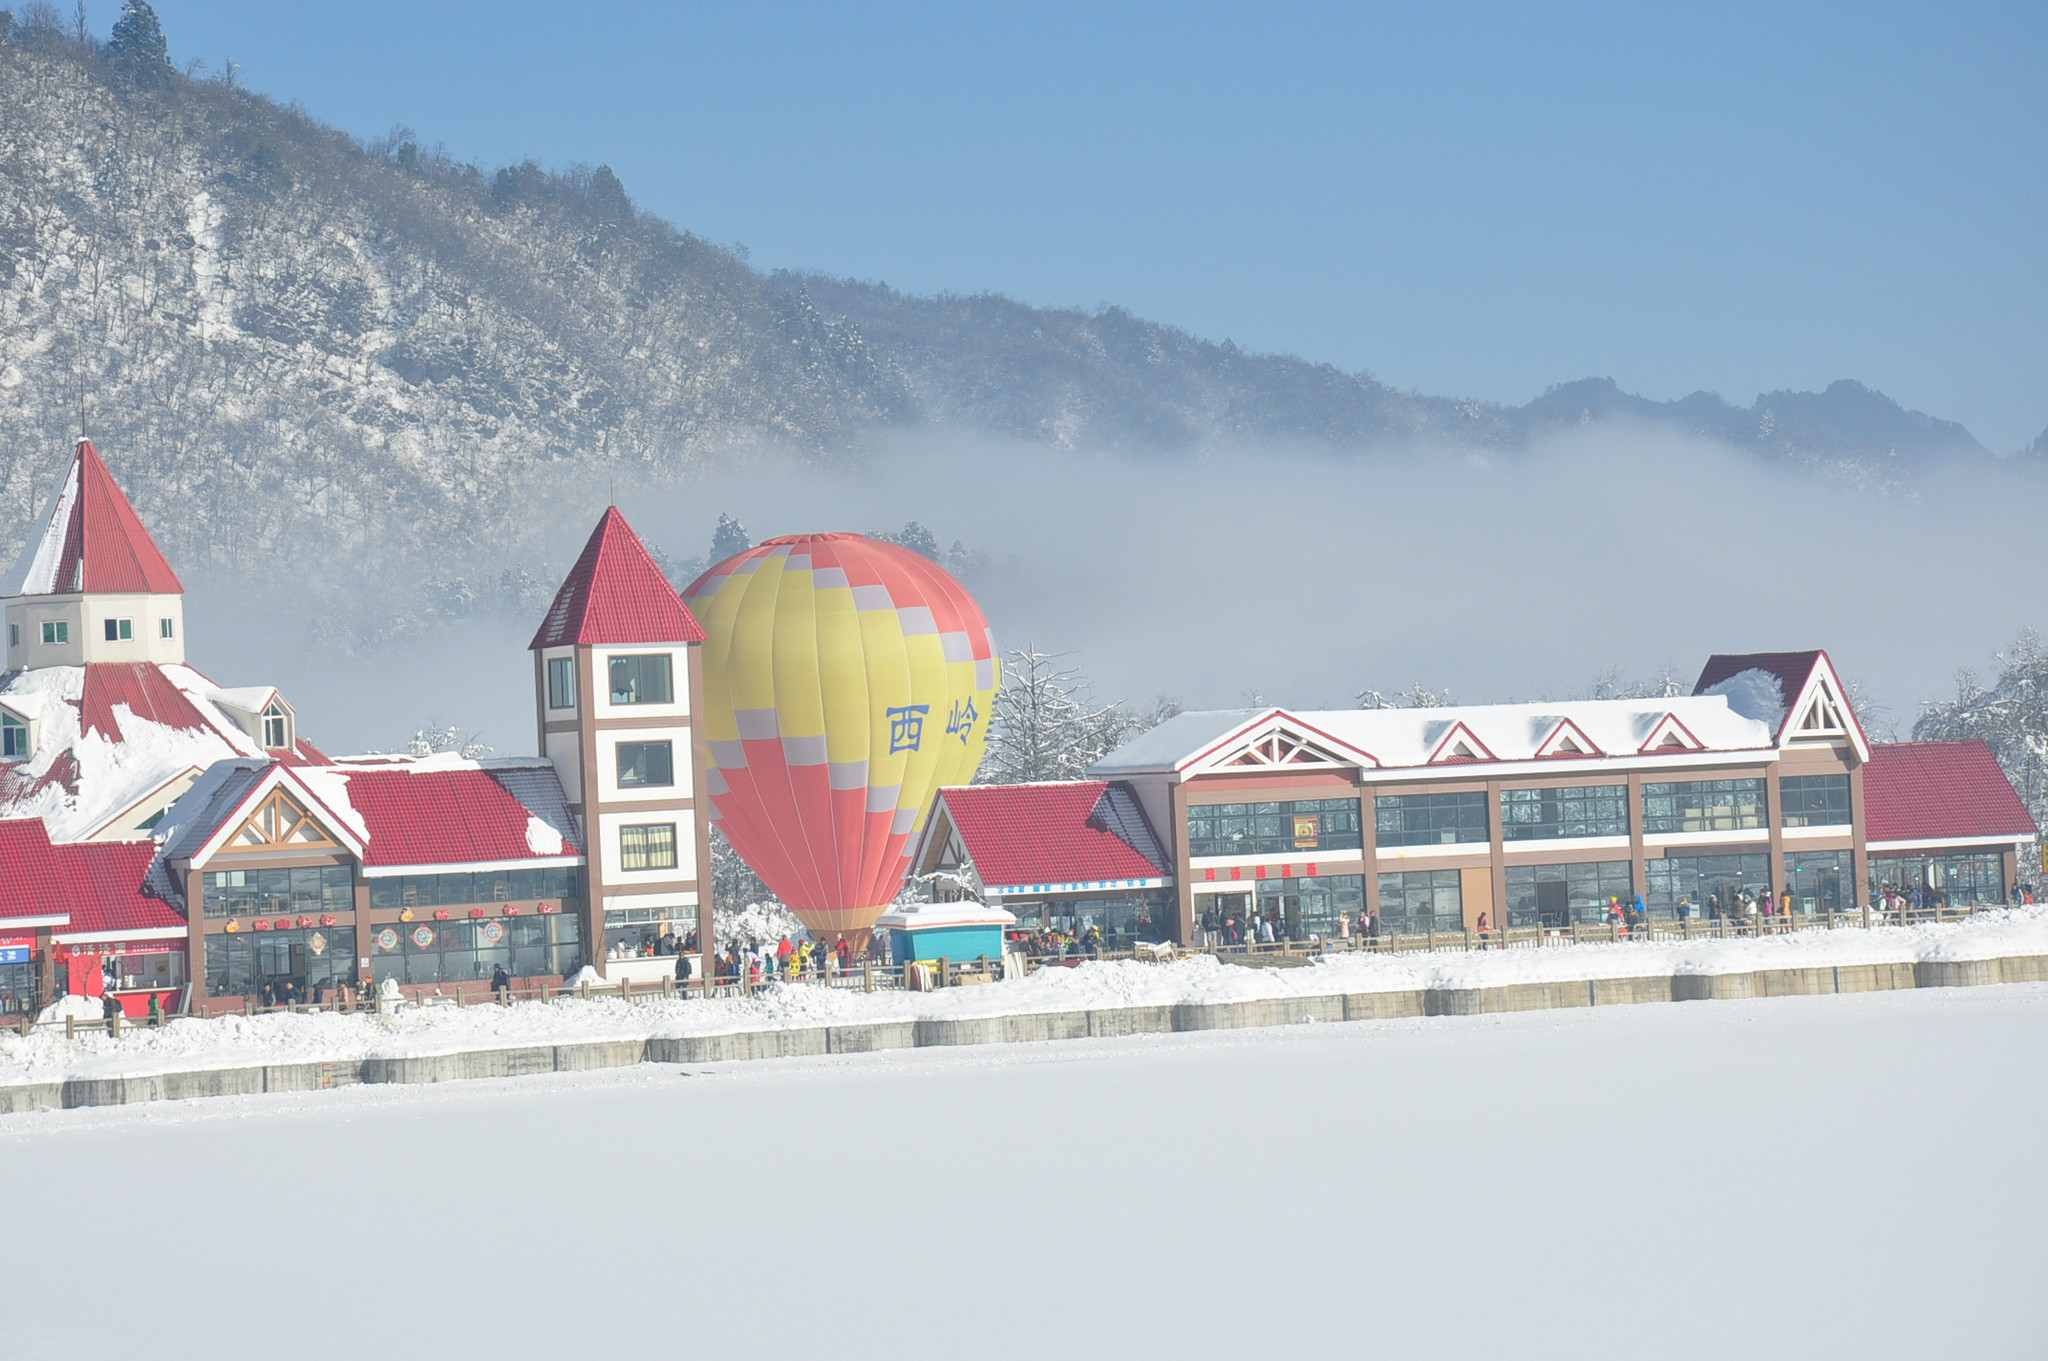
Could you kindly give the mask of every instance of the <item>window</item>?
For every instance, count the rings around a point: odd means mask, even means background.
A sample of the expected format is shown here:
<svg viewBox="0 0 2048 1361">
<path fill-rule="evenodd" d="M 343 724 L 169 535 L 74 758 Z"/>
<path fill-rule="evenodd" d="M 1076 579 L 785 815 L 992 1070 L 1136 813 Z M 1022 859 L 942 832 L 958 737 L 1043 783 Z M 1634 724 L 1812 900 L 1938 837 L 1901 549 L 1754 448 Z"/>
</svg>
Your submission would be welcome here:
<svg viewBox="0 0 2048 1361">
<path fill-rule="evenodd" d="M 287 749 L 291 746 L 289 714 L 274 700 L 265 710 L 262 717 L 262 744 L 266 749 L 277 750 Z"/>
<path fill-rule="evenodd" d="M 1647 783 L 1643 785 L 1643 829 L 1645 833 L 1719 832 L 1765 828 L 1767 824 L 1764 806 L 1764 781 L 1759 778 Z"/>
<path fill-rule="evenodd" d="M 104 635 L 105 641 L 123 641 L 132 640 L 132 620 L 123 618 L 119 619 L 110 618 L 103 621 Z"/>
<path fill-rule="evenodd" d="M 1631 863 L 1625 860 L 1558 865 L 1510 866 L 1505 870 L 1509 926 L 1561 928 L 1576 922 L 1598 923 L 1603 920 L 1607 904 L 1613 897 L 1629 903 L 1634 893 Z"/>
<path fill-rule="evenodd" d="M 20 646 L 20 630 L 18 624 L 10 623 L 8 627 L 9 635 L 9 648 Z"/>
<path fill-rule="evenodd" d="M 1783 892 L 1792 909 L 1809 916 L 1845 911 L 1854 906 L 1852 852 L 1843 851 L 1787 853 Z"/>
<path fill-rule="evenodd" d="M 333 865 L 204 872 L 204 916 L 211 918 L 353 913 L 354 909 L 354 874 L 350 865 Z"/>
<path fill-rule="evenodd" d="M 677 867 L 676 823 L 631 825 L 621 827 L 621 868 L 627 871 L 673 869 Z"/>
<path fill-rule="evenodd" d="M 42 642 L 46 645 L 68 645 L 68 621 L 44 621 L 41 626 Z"/>
<path fill-rule="evenodd" d="M 656 787 L 673 786 L 672 741 L 620 742 L 617 748 L 617 781 L 620 788 Z"/>
<path fill-rule="evenodd" d="M 548 707 L 552 709 L 570 709 L 576 706 L 576 683 L 573 657 L 550 658 L 547 663 L 547 683 Z"/>
<path fill-rule="evenodd" d="M 1487 802 L 1484 790 L 1467 793 L 1438 793 L 1378 796 L 1375 801 L 1377 839 L 1378 845 L 1393 846 L 1487 842 L 1490 836 L 1487 818 Z"/>
<path fill-rule="evenodd" d="M 1851 823 L 1849 776 L 1845 774 L 1784 777 L 1780 782 L 1782 825 L 1788 827 L 1846 825 Z"/>
<path fill-rule="evenodd" d="M 1682 903 L 1685 915 L 1692 920 L 1734 916 L 1737 893 L 1744 891 L 1758 897 L 1771 886 L 1768 854 L 1671 857 L 1647 861 L 1646 905 L 1652 917 L 1679 917 Z"/>
<path fill-rule="evenodd" d="M 428 875 L 381 876 L 370 879 L 370 902 L 373 910 L 388 910 L 550 902 L 566 913 L 581 907 L 580 871 L 576 866 L 509 869 L 487 872 Z"/>
<path fill-rule="evenodd" d="M 1393 934 L 1417 934 L 1433 931 L 1461 931 L 1463 927 L 1461 880 L 1457 870 L 1383 873 L 1378 876 L 1381 931 Z"/>
<path fill-rule="evenodd" d="M 388 979 L 401 983 L 422 984 L 487 980 L 500 964 L 516 979 L 572 975 L 583 961 L 580 919 L 573 914 L 562 914 L 498 919 L 435 921 L 377 927 L 370 932 L 366 950 L 372 960 L 372 979 L 379 984 Z"/>
<path fill-rule="evenodd" d="M 1998 852 L 1965 852 L 1943 855 L 1870 856 L 1869 863 L 1870 884 L 1873 890 L 1892 890 L 1905 894 L 1915 909 L 2004 902 L 2007 898 L 2003 867 L 2004 855 Z"/>
<path fill-rule="evenodd" d="M 1285 855 L 1295 852 L 1359 849 L 1362 845 L 1359 801 L 1350 798 L 1191 806 L 1187 812 L 1190 856 L 1215 856 L 1260 854 Z"/>
<path fill-rule="evenodd" d="M 174 620 L 168 617 L 159 619 L 159 637 L 167 640 L 175 637 Z"/>
<path fill-rule="evenodd" d="M 1626 785 L 1612 785 L 1500 791 L 1503 838 L 1508 841 L 1577 837 L 1626 836 L 1629 831 Z"/>
<path fill-rule="evenodd" d="M 0 712 L 0 758 L 13 759 L 27 759 L 31 754 L 28 726 L 12 714 Z"/>
<path fill-rule="evenodd" d="M 1286 879 L 1262 879 L 1257 882 L 1258 908 L 1261 914 L 1276 919 L 1276 935 L 1293 941 L 1334 938 L 1338 935 L 1336 919 L 1340 912 L 1353 918 L 1364 914 L 1363 877 L 1357 874 Z"/>
<path fill-rule="evenodd" d="M 609 666 L 611 700 L 612 704 L 664 704 L 672 702 L 671 656 L 666 653 L 622 656 L 612 658 Z"/>
</svg>

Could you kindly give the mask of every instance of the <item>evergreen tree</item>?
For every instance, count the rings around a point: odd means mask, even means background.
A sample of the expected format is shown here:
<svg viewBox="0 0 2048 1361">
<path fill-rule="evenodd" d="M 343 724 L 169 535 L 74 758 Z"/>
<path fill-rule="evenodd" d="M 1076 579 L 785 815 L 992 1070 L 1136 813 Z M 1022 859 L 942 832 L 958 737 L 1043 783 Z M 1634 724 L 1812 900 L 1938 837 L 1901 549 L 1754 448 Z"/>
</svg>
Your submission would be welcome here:
<svg viewBox="0 0 2048 1361">
<path fill-rule="evenodd" d="M 710 557 L 714 564 L 747 550 L 752 546 L 748 532 L 740 522 L 727 514 L 720 513 L 711 542 Z"/>
<path fill-rule="evenodd" d="M 167 44 L 158 18 L 148 0 L 125 0 L 103 54 L 109 64 L 138 83 L 163 84 L 173 72 L 167 53 Z"/>
</svg>

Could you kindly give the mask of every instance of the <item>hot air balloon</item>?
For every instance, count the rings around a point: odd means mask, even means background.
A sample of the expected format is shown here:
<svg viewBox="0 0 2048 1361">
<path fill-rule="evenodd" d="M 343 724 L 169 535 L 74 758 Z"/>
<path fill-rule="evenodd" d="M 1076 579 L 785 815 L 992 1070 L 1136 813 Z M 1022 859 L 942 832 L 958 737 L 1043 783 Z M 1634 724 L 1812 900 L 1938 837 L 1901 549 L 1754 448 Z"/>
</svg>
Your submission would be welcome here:
<svg viewBox="0 0 2048 1361">
<path fill-rule="evenodd" d="M 939 786 L 969 783 L 980 762 L 1000 673 L 991 635 L 979 606 L 951 575 L 915 551 L 855 534 L 831 533 L 775 538 L 717 564 L 689 588 L 688 603 L 705 630 L 703 716 L 710 755 L 710 816 L 742 857 L 816 937 L 846 936 L 859 943 L 902 887 L 911 846 Z"/>
</svg>

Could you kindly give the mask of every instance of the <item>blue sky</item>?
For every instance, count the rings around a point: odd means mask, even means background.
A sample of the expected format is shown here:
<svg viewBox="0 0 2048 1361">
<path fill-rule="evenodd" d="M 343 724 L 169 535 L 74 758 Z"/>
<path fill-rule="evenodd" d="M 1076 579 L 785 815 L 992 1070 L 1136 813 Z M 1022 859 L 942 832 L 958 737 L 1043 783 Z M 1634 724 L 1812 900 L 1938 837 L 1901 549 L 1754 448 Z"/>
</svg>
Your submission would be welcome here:
<svg viewBox="0 0 2048 1361">
<path fill-rule="evenodd" d="M 2048 5 L 1328 6 L 713 6 L 159 0 L 174 59 L 236 60 L 247 83 L 365 137 L 403 122 L 464 160 L 610 163 L 640 206 L 712 239 L 745 245 L 755 266 L 816 268 L 919 292 L 996 290 L 1040 305 L 1116 304 L 1214 339 L 1304 355 L 1425 391 L 1520 403 L 1554 382 L 1601 374 L 1655 399 L 1709 388 L 1745 405 L 1760 391 L 1859 378 L 1911 406 L 1963 422 L 1997 453 L 2016 449 L 2048 424 Z M 117 4 L 88 0 L 92 25 L 104 36 Z"/>
</svg>

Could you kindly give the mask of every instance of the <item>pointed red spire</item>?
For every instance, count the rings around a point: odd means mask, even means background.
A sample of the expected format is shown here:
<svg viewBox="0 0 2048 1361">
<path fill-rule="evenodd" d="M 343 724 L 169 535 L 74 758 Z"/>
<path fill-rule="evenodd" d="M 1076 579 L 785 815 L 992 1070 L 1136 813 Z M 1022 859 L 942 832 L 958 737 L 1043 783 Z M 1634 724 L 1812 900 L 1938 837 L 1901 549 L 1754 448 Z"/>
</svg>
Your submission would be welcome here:
<svg viewBox="0 0 2048 1361">
<path fill-rule="evenodd" d="M 182 585 L 92 444 L 82 438 L 40 533 L 27 544 L 8 583 L 6 595 L 97 593 L 148 594 L 182 594 Z"/>
<path fill-rule="evenodd" d="M 706 634 L 615 506 L 608 509 L 563 583 L 530 646 L 530 650 L 554 646 L 670 642 L 702 643 Z"/>
</svg>

